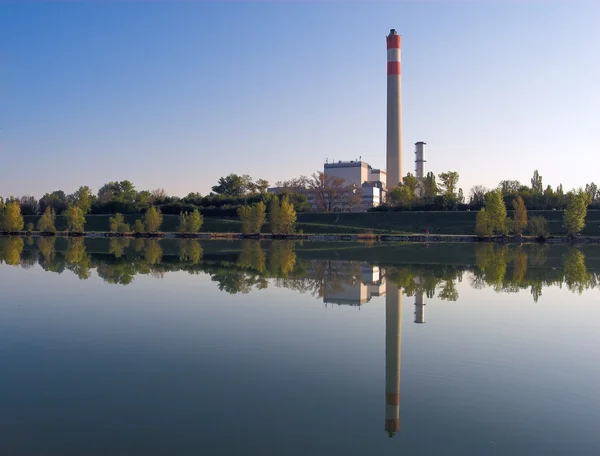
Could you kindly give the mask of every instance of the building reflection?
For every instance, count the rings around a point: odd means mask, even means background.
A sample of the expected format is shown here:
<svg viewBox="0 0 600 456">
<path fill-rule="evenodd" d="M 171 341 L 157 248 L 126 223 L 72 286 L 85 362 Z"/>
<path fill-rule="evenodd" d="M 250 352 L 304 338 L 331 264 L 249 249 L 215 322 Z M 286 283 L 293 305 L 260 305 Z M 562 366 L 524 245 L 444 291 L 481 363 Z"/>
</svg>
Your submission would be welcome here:
<svg viewBox="0 0 600 456">
<path fill-rule="evenodd" d="M 384 296 L 386 293 L 386 282 L 385 277 L 379 267 L 374 265 L 360 264 L 344 262 L 340 262 L 340 268 L 335 268 L 336 274 L 324 275 L 325 286 L 323 288 L 323 303 L 330 304 L 360 306 L 368 302 L 375 296 Z"/>
</svg>

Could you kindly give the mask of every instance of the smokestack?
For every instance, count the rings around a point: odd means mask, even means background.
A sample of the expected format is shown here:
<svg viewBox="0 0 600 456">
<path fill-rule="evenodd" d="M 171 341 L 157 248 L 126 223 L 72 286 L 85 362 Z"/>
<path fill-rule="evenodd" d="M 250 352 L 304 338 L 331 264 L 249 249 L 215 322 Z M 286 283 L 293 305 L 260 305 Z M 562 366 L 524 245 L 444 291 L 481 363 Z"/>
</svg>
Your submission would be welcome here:
<svg viewBox="0 0 600 456">
<path fill-rule="evenodd" d="M 395 284 L 388 282 L 386 293 L 386 348 L 385 352 L 386 366 L 386 401 L 385 430 L 391 438 L 399 431 L 400 389 L 400 366 L 401 344 L 401 322 L 402 324 L 401 311 L 402 307 L 401 300 L 401 293 L 399 289 Z"/>
<path fill-rule="evenodd" d="M 415 162 L 416 166 L 415 167 L 415 177 L 422 179 L 424 176 L 424 163 L 426 162 L 424 159 L 424 148 L 425 142 L 420 141 L 415 143 L 415 153 L 416 157 Z"/>
<path fill-rule="evenodd" d="M 425 323 L 425 317 L 424 313 L 425 311 L 424 292 L 417 292 L 415 295 L 415 318 L 414 323 Z"/>
<path fill-rule="evenodd" d="M 387 46 L 387 131 L 386 162 L 387 182 L 389 189 L 398 185 L 402 178 L 402 168 L 401 164 L 402 156 L 401 106 L 401 38 L 398 34 L 395 29 L 391 29 L 389 34 L 386 38 Z"/>
</svg>

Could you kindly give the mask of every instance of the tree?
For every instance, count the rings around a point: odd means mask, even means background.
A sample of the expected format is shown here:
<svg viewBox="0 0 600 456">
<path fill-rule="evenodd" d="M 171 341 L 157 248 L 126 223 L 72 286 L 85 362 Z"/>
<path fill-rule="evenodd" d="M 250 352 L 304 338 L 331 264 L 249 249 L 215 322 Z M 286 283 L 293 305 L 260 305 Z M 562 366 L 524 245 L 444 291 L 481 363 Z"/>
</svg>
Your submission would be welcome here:
<svg viewBox="0 0 600 456">
<path fill-rule="evenodd" d="M 244 195 L 246 191 L 245 182 L 242 176 L 233 173 L 225 177 L 221 177 L 216 185 L 212 187 L 212 191 L 216 193 L 221 195 L 239 197 Z"/>
<path fill-rule="evenodd" d="M 5 205 L 2 223 L 4 230 L 11 232 L 21 231 L 24 226 L 24 222 L 23 217 L 21 213 L 21 208 L 18 202 L 14 200 Z"/>
<path fill-rule="evenodd" d="M 81 209 L 84 215 L 89 213 L 91 209 L 94 198 L 94 196 L 91 190 L 88 186 L 81 186 L 71 197 L 73 205 Z"/>
<path fill-rule="evenodd" d="M 143 221 L 141 219 L 137 219 L 135 222 L 134 227 L 134 232 L 139 234 L 140 233 L 144 233 L 145 231 L 145 229 Z"/>
<path fill-rule="evenodd" d="M 151 206 L 146 212 L 144 216 L 144 224 L 148 233 L 157 233 L 161 226 L 163 221 L 163 217 L 160 209 L 155 207 L 156 206 Z"/>
<path fill-rule="evenodd" d="M 198 209 L 194 209 L 193 213 L 185 212 L 180 212 L 179 225 L 178 231 L 184 233 L 194 233 L 199 231 L 203 223 L 203 218 Z"/>
<path fill-rule="evenodd" d="M 429 171 L 424 179 L 424 193 L 423 197 L 430 202 L 432 202 L 434 198 L 438 195 L 438 186 L 437 186 L 435 174 Z"/>
<path fill-rule="evenodd" d="M 296 212 L 293 206 L 289 201 L 287 197 L 284 197 L 281 202 L 279 213 L 279 233 L 286 234 L 291 234 L 295 232 L 295 226 L 297 218 Z"/>
<path fill-rule="evenodd" d="M 266 194 L 269 187 L 269 183 L 267 180 L 263 179 L 258 179 L 255 183 L 255 187 L 257 192 L 261 194 Z"/>
<path fill-rule="evenodd" d="M 66 217 L 69 230 L 75 232 L 80 233 L 84 233 L 85 217 L 83 210 L 79 207 L 72 204 L 69 204 L 64 214 Z"/>
<path fill-rule="evenodd" d="M 496 190 L 490 192 L 486 195 L 486 199 L 485 203 L 486 213 L 494 233 L 502 234 L 506 234 L 507 230 L 507 225 L 506 221 L 507 213 L 505 204 L 500 191 Z"/>
<path fill-rule="evenodd" d="M 312 175 L 312 179 L 309 184 L 309 188 L 313 195 L 315 205 L 319 211 L 326 212 L 331 212 L 337 209 L 341 209 L 342 204 L 349 194 L 349 188 L 345 183 L 344 178 L 328 175 L 322 172 L 317 172 Z"/>
<path fill-rule="evenodd" d="M 280 210 L 280 202 L 279 198 L 276 194 L 272 199 L 270 204 L 269 211 L 269 215 L 270 229 L 271 233 L 277 233 L 279 229 L 279 224 L 280 216 L 279 218 Z"/>
<path fill-rule="evenodd" d="M 194 209 L 191 214 L 189 214 L 187 219 L 188 227 L 188 232 L 194 233 L 199 232 L 203 224 L 203 217 L 200 213 L 198 209 Z"/>
<path fill-rule="evenodd" d="M 513 202 L 514 212 L 513 227 L 515 234 L 521 235 L 527 225 L 527 211 L 522 197 L 518 196 Z"/>
<path fill-rule="evenodd" d="M 493 233 L 493 229 L 488 212 L 486 210 L 484 206 L 477 214 L 476 219 L 476 226 L 475 231 L 477 235 L 482 237 L 485 236 L 491 236 Z"/>
<path fill-rule="evenodd" d="M 548 237 L 549 233 L 547 221 L 543 216 L 535 216 L 530 219 L 528 224 L 529 232 L 533 235 L 537 237 Z"/>
<path fill-rule="evenodd" d="M 533 176 L 531 180 L 531 188 L 533 193 L 539 195 L 541 195 L 543 192 L 542 176 L 540 176 L 538 170 L 535 170 Z"/>
<path fill-rule="evenodd" d="M 29 195 L 25 195 L 17 200 L 20 206 L 22 215 L 36 215 L 38 211 L 38 202 L 35 197 Z"/>
<path fill-rule="evenodd" d="M 266 218 L 266 207 L 262 201 L 251 206 L 243 206 L 239 208 L 237 212 L 242 224 L 242 233 L 246 234 L 255 233 L 260 233 L 261 229 L 265 222 Z"/>
<path fill-rule="evenodd" d="M 54 224 L 55 220 L 55 212 L 52 207 L 48 206 L 41 217 L 38 222 L 38 231 L 43 232 L 56 233 L 56 228 Z"/>
<path fill-rule="evenodd" d="M 456 172 L 450 171 L 437 175 L 440 179 L 440 190 L 442 194 L 450 200 L 453 201 L 456 199 L 457 186 L 459 178 L 459 174 Z"/>
<path fill-rule="evenodd" d="M 590 202 L 590 204 L 596 202 L 600 197 L 600 193 L 599 193 L 597 185 L 593 182 L 589 184 L 586 184 L 585 188 L 585 192 L 588 194 L 588 198 Z"/>
<path fill-rule="evenodd" d="M 502 196 L 516 195 L 521 187 L 521 183 L 517 180 L 504 180 L 499 183 L 498 188 L 500 189 Z"/>
<path fill-rule="evenodd" d="M 67 197 L 64 191 L 61 190 L 50 193 L 46 193 L 38 202 L 40 212 L 44 212 L 49 207 L 53 209 L 55 213 L 61 213 L 66 210 L 67 204 Z"/>
<path fill-rule="evenodd" d="M 115 213 L 114 217 L 109 218 L 110 232 L 122 233 L 131 232 L 130 227 L 127 223 L 126 225 L 123 215 L 119 213 Z"/>
<path fill-rule="evenodd" d="M 564 215 L 564 225 L 569 235 L 573 236 L 579 233 L 585 226 L 585 220 L 587 213 L 587 206 L 589 201 L 588 196 L 583 190 L 580 189 L 576 192 L 570 192 L 567 196 L 567 206 Z"/>
<path fill-rule="evenodd" d="M 166 192 L 163 188 L 158 188 L 151 191 L 150 194 L 149 202 L 152 204 L 161 204 L 168 196 Z"/>
<path fill-rule="evenodd" d="M 362 186 L 351 185 L 348 191 L 348 198 L 346 202 L 347 203 L 348 211 L 352 212 L 358 210 L 359 212 L 362 208 L 362 198 L 364 192 Z"/>
<path fill-rule="evenodd" d="M 392 204 L 398 206 L 407 208 L 411 206 L 411 205 L 415 199 L 415 195 L 408 186 L 404 185 L 403 183 L 399 183 L 397 186 L 392 189 L 389 193 L 389 198 Z"/>
<path fill-rule="evenodd" d="M 243 234 L 247 234 L 251 233 L 251 207 L 247 205 L 243 205 L 237 209 L 237 214 L 241 222 L 241 231 Z"/>
</svg>

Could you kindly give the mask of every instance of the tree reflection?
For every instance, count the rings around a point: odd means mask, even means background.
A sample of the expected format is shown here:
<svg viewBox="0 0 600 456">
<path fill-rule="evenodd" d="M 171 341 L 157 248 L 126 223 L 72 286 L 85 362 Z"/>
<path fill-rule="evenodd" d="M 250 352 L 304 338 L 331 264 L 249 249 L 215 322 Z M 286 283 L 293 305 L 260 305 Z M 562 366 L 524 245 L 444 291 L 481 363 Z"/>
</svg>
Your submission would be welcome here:
<svg viewBox="0 0 600 456">
<path fill-rule="evenodd" d="M 0 261 L 10 265 L 20 265 L 25 269 L 37 263 L 45 270 L 60 273 L 67 268 L 81 279 L 88 279 L 95 268 L 98 276 L 109 283 L 126 285 L 132 283 L 136 274 L 149 274 L 155 277 L 162 277 L 170 271 L 186 271 L 191 274 L 206 273 L 216 283 L 219 289 L 229 293 L 247 293 L 254 289 L 264 289 L 271 284 L 335 302 L 345 300 L 350 290 L 364 290 L 368 284 L 367 295 L 385 293 L 385 283 L 389 282 L 402 289 L 407 296 L 420 295 L 455 302 L 459 296 L 459 284 L 466 271 L 471 287 L 480 288 L 491 286 L 497 292 L 513 293 L 529 289 L 534 301 L 538 302 L 544 287 L 565 285 L 568 290 L 578 293 L 598 286 L 598 274 L 589 272 L 582 249 L 533 245 L 516 246 L 482 243 L 475 246 L 475 265 L 413 264 L 372 266 L 361 261 L 330 259 L 308 259 L 312 256 L 324 257 L 323 251 L 304 249 L 300 260 L 297 250 L 299 244 L 292 241 L 258 241 L 246 240 L 224 251 L 211 249 L 206 257 L 201 241 L 194 239 L 160 241 L 155 239 L 123 238 L 100 239 L 40 237 L 31 245 L 32 238 L 0 237 Z M 369 279 L 365 271 L 376 269 L 380 279 Z M 94 246 L 91 254 L 87 244 Z"/>
<path fill-rule="evenodd" d="M 91 261 L 89 256 L 86 252 L 84 238 L 80 237 L 76 237 L 74 238 L 69 238 L 67 249 L 65 253 L 65 259 L 67 263 L 67 268 L 76 274 L 80 279 L 84 280 L 89 278 L 91 274 Z"/>
<path fill-rule="evenodd" d="M 20 265 L 21 256 L 23 249 L 24 245 L 24 241 L 22 237 L 16 237 L 11 236 L 0 238 L 0 261 L 4 261 L 6 264 L 16 266 Z"/>
</svg>

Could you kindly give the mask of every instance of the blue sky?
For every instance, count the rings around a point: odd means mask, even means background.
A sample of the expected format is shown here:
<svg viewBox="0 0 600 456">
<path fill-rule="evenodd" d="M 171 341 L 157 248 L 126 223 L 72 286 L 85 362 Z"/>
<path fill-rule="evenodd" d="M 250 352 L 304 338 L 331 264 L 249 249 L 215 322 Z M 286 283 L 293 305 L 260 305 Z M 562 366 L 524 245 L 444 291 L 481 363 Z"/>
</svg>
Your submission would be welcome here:
<svg viewBox="0 0 600 456">
<path fill-rule="evenodd" d="M 375 167 L 385 167 L 386 33 L 395 27 L 402 36 L 404 173 L 414 170 L 414 141 L 426 141 L 426 171 L 458 170 L 465 195 L 475 183 L 493 187 L 502 179 L 517 179 L 528 184 L 534 169 L 539 169 L 545 183 L 572 188 L 600 178 L 600 1 L 534 1 L 304 2 L 117 2 L 87 1 L 58 3 L 0 2 L 0 195 L 36 195 L 58 189 L 71 192 L 81 185 L 90 185 L 95 192 L 105 181 L 129 179 L 140 189 L 165 188 L 169 194 L 207 193 L 220 176 L 233 172 L 276 181 L 321 170 L 324 159 L 363 159 Z"/>
</svg>

